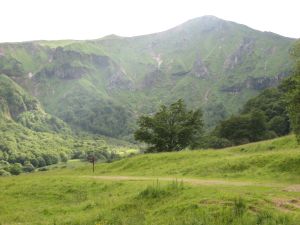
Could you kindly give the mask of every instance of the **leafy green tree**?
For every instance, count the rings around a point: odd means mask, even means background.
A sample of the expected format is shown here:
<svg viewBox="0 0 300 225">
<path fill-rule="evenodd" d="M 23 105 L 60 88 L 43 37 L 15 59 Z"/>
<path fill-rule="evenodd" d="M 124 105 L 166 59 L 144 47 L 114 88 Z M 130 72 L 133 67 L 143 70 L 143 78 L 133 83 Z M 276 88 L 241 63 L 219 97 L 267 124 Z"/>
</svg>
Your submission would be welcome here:
<svg viewBox="0 0 300 225">
<path fill-rule="evenodd" d="M 260 111 L 252 111 L 251 113 L 237 116 L 233 116 L 227 120 L 223 121 L 217 129 L 218 136 L 221 138 L 225 138 L 234 143 L 235 144 L 242 144 L 255 141 L 262 140 L 266 135 L 267 131 L 267 127 L 265 119 L 265 115 Z"/>
<path fill-rule="evenodd" d="M 287 110 L 287 106 L 284 94 L 285 92 L 284 82 L 277 88 L 270 88 L 265 90 L 257 96 L 251 99 L 245 104 L 241 113 L 243 114 L 247 114 L 251 112 L 256 110 L 260 110 L 265 116 L 268 126 L 268 130 L 275 132 L 277 136 L 280 136 L 288 134 L 290 130 L 290 124 L 288 115 Z"/>
<path fill-rule="evenodd" d="M 274 131 L 278 136 L 280 136 L 284 135 L 288 133 L 290 129 L 289 123 L 286 118 L 287 117 L 278 116 L 274 116 L 268 123 L 268 128 L 270 131 Z"/>
<path fill-rule="evenodd" d="M 295 133 L 299 144 L 300 142 L 300 40 L 298 40 L 294 45 L 290 52 L 290 54 L 292 57 L 295 63 L 294 68 L 294 72 L 293 76 L 289 81 L 290 87 L 287 94 L 288 110 L 289 115 L 294 133 Z"/>
<path fill-rule="evenodd" d="M 141 116 L 138 121 L 139 128 L 135 131 L 134 136 L 136 140 L 144 142 L 149 145 L 148 152 L 178 151 L 194 143 L 198 139 L 202 133 L 203 124 L 202 117 L 202 113 L 200 109 L 194 111 L 192 110 L 187 110 L 186 106 L 183 100 L 181 99 L 169 106 L 162 105 L 157 113 L 152 116 Z"/>
</svg>

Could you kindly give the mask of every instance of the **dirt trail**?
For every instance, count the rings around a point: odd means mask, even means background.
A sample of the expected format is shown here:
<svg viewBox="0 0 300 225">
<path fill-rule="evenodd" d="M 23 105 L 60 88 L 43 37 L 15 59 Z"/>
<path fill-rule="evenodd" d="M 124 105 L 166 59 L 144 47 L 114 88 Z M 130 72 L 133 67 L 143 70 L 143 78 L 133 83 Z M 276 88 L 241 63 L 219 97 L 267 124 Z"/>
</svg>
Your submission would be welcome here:
<svg viewBox="0 0 300 225">
<path fill-rule="evenodd" d="M 296 185 L 291 185 L 285 188 L 284 190 L 290 192 L 300 192 L 300 184 L 294 184 Z"/>
<path fill-rule="evenodd" d="M 211 180 L 188 178 L 163 177 L 152 177 L 132 176 L 84 176 L 88 178 L 89 178 L 105 180 L 124 181 L 147 181 L 151 180 L 156 181 L 156 180 L 161 181 L 173 181 L 178 180 L 176 181 L 195 185 L 220 185 L 239 186 L 256 186 L 277 187 L 284 187 L 280 184 L 263 183 L 253 182 L 234 181 L 220 180 Z"/>
</svg>

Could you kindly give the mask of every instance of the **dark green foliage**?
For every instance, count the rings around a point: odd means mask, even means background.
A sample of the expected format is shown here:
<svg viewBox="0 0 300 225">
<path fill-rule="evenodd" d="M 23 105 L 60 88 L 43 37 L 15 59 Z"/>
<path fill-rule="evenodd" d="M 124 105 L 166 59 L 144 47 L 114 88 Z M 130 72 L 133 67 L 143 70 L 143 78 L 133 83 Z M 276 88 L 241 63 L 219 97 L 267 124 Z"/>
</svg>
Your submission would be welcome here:
<svg viewBox="0 0 300 225">
<path fill-rule="evenodd" d="M 208 134 L 202 138 L 202 140 L 195 148 L 199 147 L 207 149 L 208 148 L 219 149 L 229 147 L 233 145 L 234 144 L 230 141 L 228 139 L 219 137 L 214 134 Z"/>
<path fill-rule="evenodd" d="M 294 45 L 290 52 L 291 55 L 294 60 L 294 72 L 293 76 L 288 82 L 285 86 L 289 86 L 288 92 L 287 94 L 288 110 L 293 130 L 296 135 L 298 141 L 300 144 L 300 41 L 298 40 Z"/>
<path fill-rule="evenodd" d="M 23 165 L 23 171 L 26 172 L 31 172 L 35 170 L 34 166 L 30 163 L 26 162 L 28 163 L 25 163 L 24 167 Z"/>
<path fill-rule="evenodd" d="M 284 95 L 285 91 L 282 84 L 277 88 L 273 88 L 267 89 L 257 96 L 249 100 L 244 106 L 241 114 L 245 114 L 249 113 L 254 110 L 259 110 L 265 115 L 268 126 L 268 131 L 273 131 L 279 136 L 285 135 L 289 133 L 290 129 L 290 124 L 287 109 L 286 99 Z"/>
<path fill-rule="evenodd" d="M 267 139 L 269 139 L 288 134 L 290 131 L 290 123 L 287 110 L 287 99 L 285 95 L 286 90 L 289 90 L 290 84 L 290 79 L 285 79 L 279 87 L 266 89 L 262 93 L 248 101 L 244 106 L 239 115 L 234 116 L 220 123 L 214 131 L 209 135 L 207 135 L 205 142 L 200 144 L 201 147 L 221 148 L 230 146 L 230 143 L 235 145 L 240 144 Z"/>
<path fill-rule="evenodd" d="M 285 135 L 289 133 L 290 129 L 290 124 L 288 118 L 281 116 L 274 116 L 268 123 L 268 129 L 269 131 L 273 131 L 279 136 Z"/>
<path fill-rule="evenodd" d="M 151 152 L 174 151 L 178 151 L 194 143 L 198 139 L 199 139 L 202 132 L 203 123 L 202 118 L 202 114 L 200 110 L 194 110 L 188 111 L 182 99 L 181 99 L 169 106 L 162 105 L 159 111 L 152 116 L 141 116 L 138 121 L 139 129 L 135 131 L 135 139 L 146 143 L 150 145 L 148 151 Z"/>
<path fill-rule="evenodd" d="M 237 116 L 233 116 L 227 120 L 222 122 L 218 128 L 218 135 L 223 138 L 225 138 L 231 141 L 235 144 L 242 144 L 259 140 L 263 140 L 267 130 L 266 122 L 264 114 L 260 111 L 253 111 L 249 114 Z"/>
<path fill-rule="evenodd" d="M 13 175 L 20 175 L 18 174 L 22 173 L 22 165 L 20 163 L 17 163 L 13 164 L 8 168 L 9 172 Z"/>
<path fill-rule="evenodd" d="M 38 158 L 37 156 L 38 166 L 38 167 L 42 167 L 46 166 L 46 162 L 43 157 L 39 156 Z"/>
<path fill-rule="evenodd" d="M 59 158 L 59 156 L 55 154 L 51 154 L 46 153 L 42 154 L 42 156 L 45 161 L 46 165 L 56 164 L 59 160 L 58 156 Z"/>
<path fill-rule="evenodd" d="M 77 95 L 67 95 L 63 100 L 63 104 L 59 103 L 59 109 L 58 116 L 68 123 L 74 127 L 97 134 L 100 134 L 113 137 L 118 137 L 127 135 L 132 132 L 130 129 L 130 121 L 131 115 L 123 106 L 116 104 L 112 101 L 99 99 L 92 93 L 85 92 L 81 90 L 77 90 Z"/>
</svg>

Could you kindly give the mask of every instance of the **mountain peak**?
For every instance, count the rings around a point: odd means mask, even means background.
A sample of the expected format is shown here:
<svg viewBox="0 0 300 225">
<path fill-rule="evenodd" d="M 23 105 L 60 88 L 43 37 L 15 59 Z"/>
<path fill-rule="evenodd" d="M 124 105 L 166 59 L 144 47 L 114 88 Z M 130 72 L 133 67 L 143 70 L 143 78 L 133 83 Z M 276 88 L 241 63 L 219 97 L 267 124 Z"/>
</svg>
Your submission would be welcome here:
<svg viewBox="0 0 300 225">
<path fill-rule="evenodd" d="M 191 19 L 184 23 L 184 24 L 195 23 L 215 23 L 224 22 L 229 22 L 225 20 L 224 20 L 212 15 L 207 15 L 199 17 L 198 17 Z"/>
<path fill-rule="evenodd" d="M 106 36 L 105 36 L 101 38 L 99 38 L 103 40 L 108 39 L 119 39 L 123 37 L 115 34 L 111 34 Z"/>
</svg>

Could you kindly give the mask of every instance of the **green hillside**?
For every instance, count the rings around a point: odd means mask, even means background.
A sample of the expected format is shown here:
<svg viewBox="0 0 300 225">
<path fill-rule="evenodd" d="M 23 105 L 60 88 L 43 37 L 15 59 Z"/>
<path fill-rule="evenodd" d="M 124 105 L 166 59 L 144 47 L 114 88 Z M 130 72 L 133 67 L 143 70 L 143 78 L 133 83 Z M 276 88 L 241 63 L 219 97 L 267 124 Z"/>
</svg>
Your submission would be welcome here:
<svg viewBox="0 0 300 225">
<path fill-rule="evenodd" d="M 233 113 L 238 112 L 240 108 L 248 99 L 267 87 L 276 86 L 280 80 L 288 75 L 290 70 L 290 62 L 287 51 L 294 40 L 271 33 L 257 31 L 243 25 L 223 20 L 210 16 L 205 16 L 187 22 L 181 25 L 161 33 L 127 38 L 111 35 L 100 39 L 87 41 L 39 41 L 14 44 L 0 44 L 0 73 L 5 74 L 15 81 L 39 100 L 47 112 L 65 121 L 74 129 L 107 136 L 132 140 L 132 134 L 137 116 L 143 113 L 153 113 L 160 104 L 173 102 L 182 97 L 189 106 L 195 108 L 201 106 L 204 111 L 205 121 L 208 128 L 213 127 L 220 120 Z"/>
<path fill-rule="evenodd" d="M 100 165 L 95 174 L 102 175 L 108 175 L 115 174 L 122 175 L 145 176 L 173 176 L 178 178 L 182 177 L 203 178 L 226 178 L 248 180 L 278 180 L 293 182 L 297 180 L 300 181 L 299 173 L 300 167 L 300 156 L 299 147 L 294 136 L 287 136 L 267 141 L 258 142 L 220 150 L 189 150 L 172 153 L 151 154 L 139 155 L 131 158 L 125 159 L 109 164 Z M 78 170 L 79 173 L 89 173 L 89 168 L 84 167 Z"/>
<path fill-rule="evenodd" d="M 0 120 L 4 119 L 7 120 L 12 120 L 21 124 L 25 127 L 35 131 L 48 132 L 66 133 L 70 133 L 69 127 L 61 120 L 54 116 L 45 113 L 37 99 L 29 94 L 21 87 L 17 84 L 11 79 L 5 75 L 0 75 Z"/>
<path fill-rule="evenodd" d="M 74 161 L 59 165 L 46 172 L 39 172 L 13 177 L 0 177 L 0 224 L 74 224 L 133 225 L 137 224 L 166 225 L 261 225 L 298 225 L 300 221 L 300 196 L 299 181 L 300 158 L 299 149 L 293 136 L 288 136 L 277 139 L 240 146 L 223 150 L 201 150 L 142 155 L 107 164 L 97 164 L 95 174 L 92 173 L 91 164 Z"/>
</svg>

